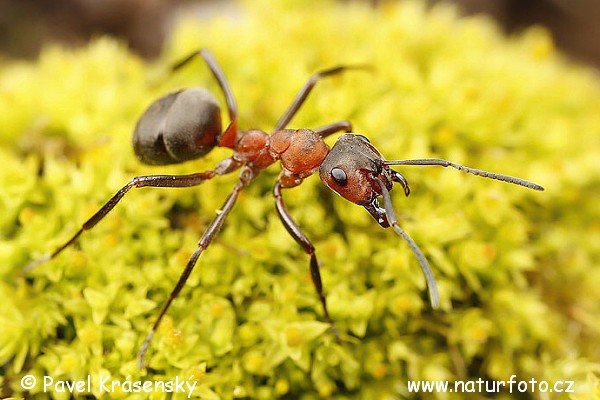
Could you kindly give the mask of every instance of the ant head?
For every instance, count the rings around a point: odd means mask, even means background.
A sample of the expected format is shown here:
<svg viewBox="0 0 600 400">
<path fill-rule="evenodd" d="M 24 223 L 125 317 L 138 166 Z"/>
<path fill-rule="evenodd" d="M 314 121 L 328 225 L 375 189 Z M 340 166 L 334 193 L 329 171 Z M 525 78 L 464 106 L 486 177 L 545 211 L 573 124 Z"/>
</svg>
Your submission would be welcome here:
<svg viewBox="0 0 600 400">
<path fill-rule="evenodd" d="M 319 170 L 320 178 L 327 186 L 346 199 L 354 203 L 365 207 L 378 223 L 383 227 L 389 227 L 385 209 L 380 207 L 377 198 L 382 195 L 380 181 L 388 191 L 392 189 L 393 182 L 400 182 L 407 196 L 409 192 L 408 184 L 402 175 L 390 169 L 380 152 L 371 144 L 367 138 L 361 135 L 348 133 L 341 136 L 336 142 L 321 165 Z"/>
</svg>

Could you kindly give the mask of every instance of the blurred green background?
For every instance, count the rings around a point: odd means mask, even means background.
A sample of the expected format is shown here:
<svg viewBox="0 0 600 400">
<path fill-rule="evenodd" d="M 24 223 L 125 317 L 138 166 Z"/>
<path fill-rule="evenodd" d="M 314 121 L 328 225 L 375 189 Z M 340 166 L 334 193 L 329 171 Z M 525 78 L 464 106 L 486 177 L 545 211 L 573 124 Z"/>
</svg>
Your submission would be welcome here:
<svg viewBox="0 0 600 400">
<path fill-rule="evenodd" d="M 506 381 L 515 373 L 519 380 L 575 381 L 575 393 L 547 393 L 530 389 L 517 398 L 597 398 L 600 355 L 599 216 L 600 87 L 596 70 L 568 59 L 556 46 L 560 38 L 538 24 L 507 36 L 489 17 L 464 17 L 452 6 L 419 2 L 269 2 L 265 0 L 239 3 L 157 3 L 158 15 L 134 22 L 148 13 L 145 3 L 119 2 L 99 13 L 117 21 L 96 25 L 71 3 L 1 3 L 18 11 L 2 14 L 5 47 L 0 72 L 0 207 L 0 298 L 0 355 L 2 396 L 69 398 L 64 393 L 43 393 L 40 387 L 25 393 L 19 383 L 26 374 L 72 380 L 108 375 L 117 380 L 193 379 L 199 386 L 194 395 L 203 398 L 515 398 L 510 392 L 410 394 L 408 380 Z M 332 315 L 345 340 L 342 347 L 333 341 L 310 280 L 307 256 L 286 233 L 274 212 L 271 191 L 279 167 L 267 169 L 243 194 L 218 238 L 205 254 L 159 330 L 149 350 L 149 370 L 138 370 L 136 353 L 201 234 L 237 179 L 236 173 L 188 190 L 146 189 L 132 192 L 99 226 L 56 259 L 20 277 L 22 267 L 61 244 L 120 187 L 137 174 L 189 173 L 210 168 L 230 153 L 220 148 L 200 161 L 161 168 L 139 165 L 130 148 L 131 133 L 139 115 L 157 96 L 184 86 L 205 86 L 222 99 L 206 68 L 198 61 L 172 76 L 167 67 L 199 47 L 210 48 L 224 69 L 239 103 L 241 127 L 270 129 L 311 73 L 340 64 L 370 63 L 373 73 L 348 73 L 320 83 L 290 127 L 314 127 L 346 118 L 389 159 L 440 157 L 474 167 L 527 178 L 547 188 L 541 193 L 440 168 L 402 167 L 413 191 L 407 200 L 399 189 L 391 193 L 402 225 L 428 256 L 440 288 L 442 310 L 430 310 L 423 277 L 411 251 L 392 231 L 381 229 L 364 210 L 334 195 L 314 177 L 284 194 L 290 210 L 317 248 Z M 126 393 L 95 393 L 95 397 L 133 397 Z M 135 44 L 135 27 L 150 45 Z M 74 27 L 59 45 L 38 38 L 59 38 Z M 101 35 L 107 32 L 124 34 L 118 38 Z M 19 15 L 32 16 L 24 25 Z"/>
<path fill-rule="evenodd" d="M 10 57 L 35 57 L 46 43 L 59 42 L 69 46 L 85 44 L 93 35 L 106 34 L 124 38 L 133 51 L 145 57 L 155 57 L 159 55 L 165 39 L 176 22 L 182 15 L 194 14 L 200 21 L 219 15 L 234 15 L 240 11 L 239 3 L 231 0 L 104 0 L 100 1 L 74 0 L 49 1 L 43 0 L 5 0 L 0 5 L 0 52 Z M 495 18 L 506 33 L 517 33 L 535 24 L 542 25 L 552 32 L 557 46 L 577 59 L 595 65 L 600 65 L 600 47 L 594 38 L 600 36 L 600 28 L 597 23 L 597 16 L 600 12 L 600 3 L 593 0 L 532 0 L 528 1 L 514 0 L 422 0 L 427 4 L 454 3 L 464 15 L 485 14 Z M 340 3 L 350 4 L 360 2 L 379 8 L 387 2 L 383 0 L 347 0 Z"/>
</svg>

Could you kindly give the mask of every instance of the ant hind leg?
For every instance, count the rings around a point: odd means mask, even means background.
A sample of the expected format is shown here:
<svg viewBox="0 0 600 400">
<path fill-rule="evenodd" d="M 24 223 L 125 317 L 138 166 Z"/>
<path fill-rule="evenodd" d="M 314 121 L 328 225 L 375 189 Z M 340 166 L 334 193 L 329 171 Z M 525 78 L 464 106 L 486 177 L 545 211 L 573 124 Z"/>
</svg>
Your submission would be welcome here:
<svg viewBox="0 0 600 400">
<path fill-rule="evenodd" d="M 26 273 L 41 264 L 54 258 L 76 241 L 83 232 L 91 229 L 99 223 L 120 201 L 132 188 L 151 187 L 190 187 L 199 185 L 215 176 L 229 173 L 239 168 L 241 164 L 231 158 L 227 158 L 219 163 L 215 169 L 203 172 L 186 175 L 152 175 L 135 177 L 112 196 L 95 214 L 82 224 L 81 228 L 68 240 L 48 255 L 32 262 L 23 269 L 22 273 Z"/>
</svg>

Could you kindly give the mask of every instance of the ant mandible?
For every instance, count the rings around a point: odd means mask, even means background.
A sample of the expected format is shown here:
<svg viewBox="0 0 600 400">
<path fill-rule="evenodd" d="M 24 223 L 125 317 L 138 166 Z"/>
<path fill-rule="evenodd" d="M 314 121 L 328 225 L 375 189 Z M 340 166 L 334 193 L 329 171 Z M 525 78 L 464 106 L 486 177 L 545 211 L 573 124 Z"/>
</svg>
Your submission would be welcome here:
<svg viewBox="0 0 600 400">
<path fill-rule="evenodd" d="M 363 66 L 341 66 L 320 71 L 309 78 L 273 129 L 271 134 L 255 129 L 243 131 L 238 128 L 236 101 L 220 66 L 209 50 L 202 49 L 193 53 L 172 67 L 176 71 L 197 57 L 202 58 L 216 79 L 225 97 L 230 121 L 228 126 L 222 131 L 219 103 L 210 92 L 202 88 L 187 88 L 166 95 L 153 102 L 140 118 L 133 133 L 133 145 L 136 156 L 144 163 L 154 165 L 173 164 L 200 158 L 217 146 L 233 149 L 233 155 L 219 162 L 214 169 L 187 175 L 151 175 L 135 177 L 106 202 L 72 237 L 50 254 L 29 264 L 25 272 L 55 257 L 72 244 L 83 232 L 91 229 L 110 212 L 130 189 L 145 187 L 190 187 L 199 185 L 216 176 L 227 174 L 241 169 L 240 177 L 218 213 L 207 228 L 142 345 L 138 356 L 140 367 L 144 367 L 144 358 L 154 334 L 171 304 L 181 291 L 203 251 L 211 244 L 233 207 L 242 189 L 250 184 L 260 172 L 277 161 L 281 162 L 282 169 L 273 188 L 276 210 L 287 231 L 310 257 L 310 273 L 325 316 L 338 343 L 339 333 L 329 314 L 314 246 L 300 229 L 288 211 L 282 196 L 282 189 L 295 187 L 318 170 L 321 180 L 330 188 L 346 199 L 365 208 L 383 228 L 390 227 L 404 239 L 415 255 L 425 276 L 432 306 L 436 308 L 439 304 L 439 296 L 434 276 L 424 255 L 417 245 L 398 224 L 389 193 L 394 183 L 400 183 L 407 197 L 410 192 L 409 184 L 403 175 L 391 169 L 390 165 L 434 165 L 454 168 L 465 172 L 514 184 L 541 191 L 543 187 L 522 179 L 470 168 L 441 159 L 385 160 L 379 151 L 364 136 L 352 133 L 352 124 L 344 119 L 315 129 L 284 129 L 302 105 L 317 82 L 322 78 L 353 69 L 363 69 Z M 341 131 L 345 132 L 330 149 L 323 139 L 328 136 Z M 379 197 L 383 197 L 383 208 L 379 203 Z"/>
</svg>

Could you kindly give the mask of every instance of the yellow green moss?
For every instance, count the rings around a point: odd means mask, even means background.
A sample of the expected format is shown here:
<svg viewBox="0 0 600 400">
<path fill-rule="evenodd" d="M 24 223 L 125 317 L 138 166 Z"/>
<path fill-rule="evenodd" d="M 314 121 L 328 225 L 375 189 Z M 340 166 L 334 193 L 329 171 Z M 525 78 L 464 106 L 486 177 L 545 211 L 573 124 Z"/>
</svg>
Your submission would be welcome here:
<svg viewBox="0 0 600 400">
<path fill-rule="evenodd" d="M 244 2 L 235 15 L 199 22 L 190 19 L 179 23 L 160 61 L 150 66 L 111 39 L 99 39 L 77 52 L 49 46 L 35 63 L 3 63 L 0 67 L 0 209 L 0 355 L 2 395 L 24 396 L 20 381 L 26 375 L 66 380 L 97 378 L 161 380 L 192 377 L 197 384 L 194 395 L 203 398 L 422 398 L 408 393 L 407 380 L 508 380 L 513 373 L 521 380 L 575 380 L 573 399 L 598 398 L 600 323 L 600 202 L 600 87 L 593 71 L 570 64 L 554 48 L 550 35 L 536 27 L 515 38 L 506 38 L 485 18 L 459 18 L 451 8 L 425 9 L 420 2 L 386 3 L 377 8 L 326 2 Z M 131 151 L 131 132 L 138 116 L 158 95 L 183 86 L 202 85 L 222 97 L 206 68 L 198 61 L 171 77 L 165 71 L 172 62 L 200 47 L 210 48 L 225 71 L 239 103 L 241 127 L 270 129 L 312 72 L 340 64 L 370 64 L 373 72 L 355 71 L 321 82 L 290 126 L 313 127 L 346 118 L 390 159 L 439 157 L 479 168 L 527 178 L 547 187 L 542 193 L 438 168 L 403 167 L 413 192 L 407 200 L 400 191 L 391 192 L 401 223 L 430 259 L 440 287 L 442 310 L 431 311 L 419 266 L 407 246 L 391 231 L 381 229 L 364 210 L 330 193 L 315 177 L 285 194 L 288 207 L 317 248 L 331 311 L 345 341 L 338 346 L 324 322 L 308 271 L 308 259 L 279 223 L 270 193 L 278 168 L 270 168 L 244 192 L 218 238 L 201 259 L 180 297 L 174 303 L 149 348 L 149 370 L 138 370 L 136 353 L 201 234 L 236 180 L 236 173 L 191 189 L 146 189 L 132 192 L 97 228 L 83 236 L 72 248 L 23 277 L 18 275 L 25 265 L 63 243 L 113 193 L 136 174 L 187 173 L 208 169 L 229 153 L 221 148 L 196 162 L 162 168 L 139 165 Z M 28 393 L 43 398 L 68 398 L 60 393 L 43 393 L 40 384 Z M 528 397 L 545 398 L 540 392 L 530 392 Z M 463 398 L 455 394 L 438 395 L 443 398 Z"/>
</svg>

